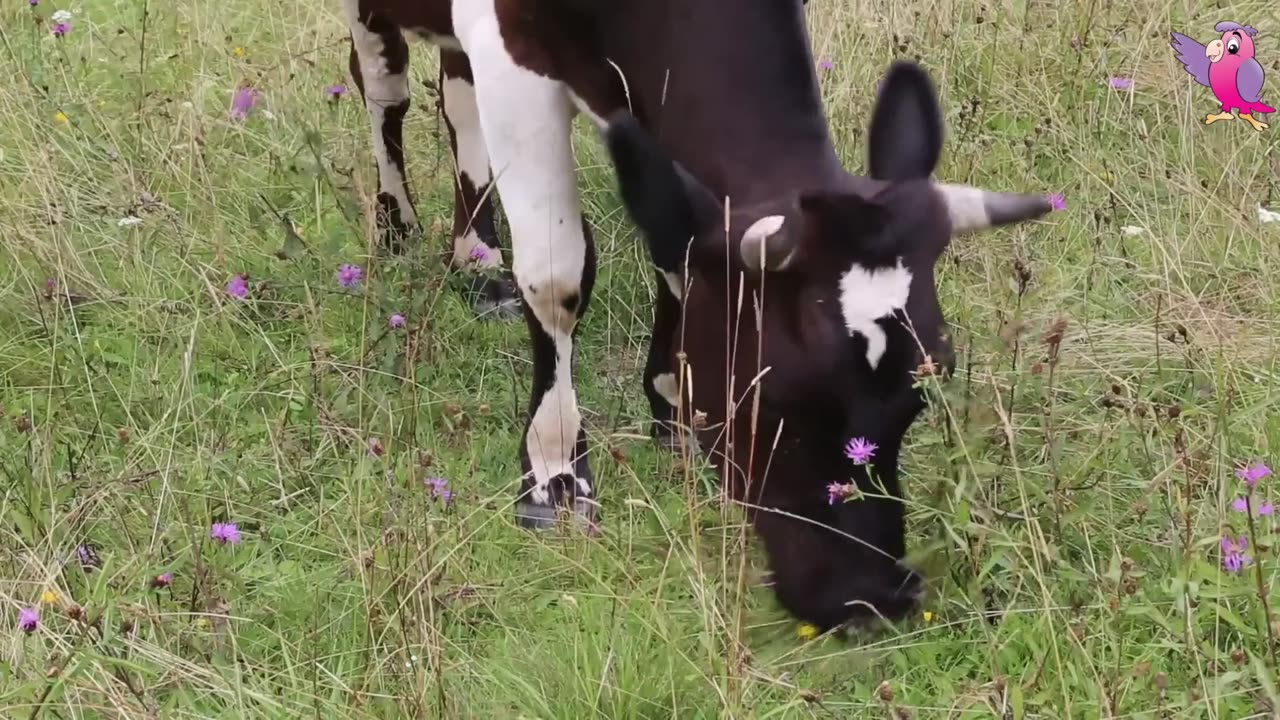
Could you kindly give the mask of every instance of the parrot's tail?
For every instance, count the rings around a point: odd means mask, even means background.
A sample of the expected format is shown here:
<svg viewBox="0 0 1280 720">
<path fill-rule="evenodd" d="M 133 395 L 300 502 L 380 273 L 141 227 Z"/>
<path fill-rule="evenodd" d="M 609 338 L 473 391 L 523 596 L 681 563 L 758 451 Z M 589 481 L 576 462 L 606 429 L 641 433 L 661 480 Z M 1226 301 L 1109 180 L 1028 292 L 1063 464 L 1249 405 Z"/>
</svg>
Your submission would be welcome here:
<svg viewBox="0 0 1280 720">
<path fill-rule="evenodd" d="M 1260 102 L 1258 102 L 1253 104 L 1253 111 L 1261 113 L 1271 113 L 1276 111 L 1276 109 Z"/>
</svg>

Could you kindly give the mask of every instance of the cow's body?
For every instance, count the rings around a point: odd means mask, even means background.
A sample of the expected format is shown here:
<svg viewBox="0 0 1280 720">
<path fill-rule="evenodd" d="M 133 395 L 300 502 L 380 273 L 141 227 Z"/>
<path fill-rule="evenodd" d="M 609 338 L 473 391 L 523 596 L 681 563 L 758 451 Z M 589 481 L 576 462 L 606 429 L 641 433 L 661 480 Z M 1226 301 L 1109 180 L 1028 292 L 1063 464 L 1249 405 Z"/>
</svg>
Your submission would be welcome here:
<svg viewBox="0 0 1280 720">
<path fill-rule="evenodd" d="M 658 302 L 644 384 L 658 435 L 669 435 L 677 407 L 707 416 L 698 439 L 721 468 L 734 498 L 745 503 L 770 556 L 778 597 L 792 613 L 828 628 L 862 612 L 848 601 L 872 603 L 880 614 L 899 618 L 913 603 L 919 580 L 899 562 L 906 552 L 896 464 L 901 438 L 923 404 L 910 374 L 926 356 L 947 354 L 932 280 L 934 249 L 910 246 L 916 234 L 937 245 L 948 232 L 1028 218 L 1042 209 L 969 190 L 940 191 L 926 180 L 937 160 L 941 121 L 926 78 L 901 71 L 872 123 L 872 178 L 854 177 L 842 169 L 829 134 L 798 0 L 343 0 L 352 34 L 352 71 L 370 109 L 383 220 L 393 238 L 416 221 L 405 182 L 400 127 L 408 102 L 406 31 L 440 46 L 442 102 L 458 169 L 453 264 L 501 264 L 488 189 L 495 184 L 511 228 L 514 271 L 533 343 L 534 383 L 521 455 L 524 473 L 516 512 L 524 525 L 544 526 L 560 502 L 593 519 L 596 499 L 570 370 L 574 333 L 590 299 L 595 272 L 594 248 L 579 208 L 569 136 L 574 110 L 586 113 L 607 136 L 627 209 L 646 235 L 658 274 Z M 877 441 L 875 485 L 864 468 L 850 468 L 839 450 L 851 434 Z M 879 497 L 838 505 L 826 503 L 826 484 L 850 480 Z M 882 234 L 896 240 L 887 251 L 868 254 Z M 850 248 L 827 244 L 826 235 L 848 234 Z M 502 289 L 489 286 L 490 304 L 508 301 Z M 924 326 L 918 341 L 898 320 Z"/>
</svg>

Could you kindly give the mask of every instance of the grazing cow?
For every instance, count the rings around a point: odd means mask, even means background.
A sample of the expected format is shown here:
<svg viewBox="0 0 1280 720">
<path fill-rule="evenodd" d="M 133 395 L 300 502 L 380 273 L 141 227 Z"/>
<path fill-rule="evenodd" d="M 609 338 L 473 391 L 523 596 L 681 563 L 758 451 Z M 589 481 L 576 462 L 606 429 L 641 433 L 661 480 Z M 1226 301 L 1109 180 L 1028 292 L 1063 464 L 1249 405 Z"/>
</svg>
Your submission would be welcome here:
<svg viewBox="0 0 1280 720">
<path fill-rule="evenodd" d="M 593 244 L 580 212 L 569 136 L 574 110 L 586 113 L 604 133 L 626 209 L 646 238 L 658 277 L 658 302 L 644 382 L 657 434 L 669 438 L 676 413 L 703 418 L 697 434 L 765 544 L 779 601 L 792 614 L 826 629 L 873 612 L 896 619 L 911 609 L 920 579 L 904 565 L 905 531 L 897 472 L 901 439 L 925 403 L 912 375 L 922 365 L 953 363 L 933 280 L 934 265 L 953 235 L 1040 216 L 1051 208 L 1040 196 L 1003 194 L 931 181 L 942 147 L 942 121 L 933 89 L 922 69 L 896 62 L 885 77 L 869 124 L 867 178 L 843 170 L 828 131 L 799 0 L 344 0 L 352 37 L 352 68 L 369 108 L 379 172 L 379 200 L 391 234 L 415 221 L 404 178 L 400 124 L 408 105 L 406 31 L 425 37 L 442 47 L 443 101 L 458 169 L 455 260 L 478 244 L 498 255 L 483 189 L 494 183 L 511 226 L 514 273 L 533 343 L 534 384 L 521 452 L 523 472 L 516 516 L 524 526 L 545 527 L 559 503 L 592 520 L 597 504 L 570 370 L 576 327 L 588 304 L 596 271 Z M 853 436 L 878 444 L 871 472 L 846 460 L 842 447 Z M 867 495 L 849 503 L 829 504 L 826 485 L 854 481 Z"/>
</svg>

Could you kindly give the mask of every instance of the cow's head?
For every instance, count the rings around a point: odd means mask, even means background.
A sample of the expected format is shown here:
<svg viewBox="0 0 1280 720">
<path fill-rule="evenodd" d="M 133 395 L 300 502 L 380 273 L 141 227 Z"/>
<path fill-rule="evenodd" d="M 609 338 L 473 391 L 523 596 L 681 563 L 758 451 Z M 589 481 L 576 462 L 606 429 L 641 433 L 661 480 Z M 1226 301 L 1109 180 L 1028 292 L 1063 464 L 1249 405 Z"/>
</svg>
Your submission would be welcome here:
<svg viewBox="0 0 1280 720">
<path fill-rule="evenodd" d="M 869 179 L 843 174 L 816 187 L 792 187 L 784 197 L 746 208 L 724 203 L 673 162 L 626 113 L 613 118 L 606 135 L 626 210 L 647 239 L 655 263 L 666 270 L 686 266 L 690 281 L 678 337 L 691 371 L 683 386 L 692 391 L 692 409 L 708 414 L 702 438 L 734 484 L 734 497 L 747 502 L 754 523 L 767 548 L 778 598 L 794 615 L 828 628 L 870 609 L 849 600 L 873 603 L 880 615 L 899 616 L 910 608 L 918 580 L 898 563 L 905 551 L 896 461 L 902 437 L 925 403 L 912 375 L 922 366 L 951 369 L 952 355 L 934 282 L 934 266 L 955 235 L 1033 218 L 1052 209 L 1045 198 L 940 184 L 930 179 L 942 151 L 942 119 L 931 82 L 918 65 L 894 63 L 882 82 L 868 131 Z M 876 444 L 871 473 L 845 456 L 845 444 L 854 437 Z M 830 504 L 826 487 L 833 483 L 856 483 L 865 493 L 886 495 Z M 758 376 L 760 408 L 755 408 L 750 385 Z"/>
</svg>

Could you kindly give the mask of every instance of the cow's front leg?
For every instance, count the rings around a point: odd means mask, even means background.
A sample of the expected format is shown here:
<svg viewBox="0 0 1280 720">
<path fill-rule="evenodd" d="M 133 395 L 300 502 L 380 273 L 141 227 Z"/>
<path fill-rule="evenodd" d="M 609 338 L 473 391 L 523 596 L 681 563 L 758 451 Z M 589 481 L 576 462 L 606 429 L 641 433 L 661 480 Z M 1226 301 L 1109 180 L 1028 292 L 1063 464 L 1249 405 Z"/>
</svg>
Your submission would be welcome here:
<svg viewBox="0 0 1280 720">
<path fill-rule="evenodd" d="M 679 266 L 665 268 L 658 264 L 656 270 L 657 282 L 655 312 L 646 364 L 643 377 L 643 388 L 650 407 L 651 417 L 650 433 L 661 447 L 680 453 L 682 443 L 691 451 L 697 451 L 698 445 L 691 429 L 677 425 L 679 402 L 679 379 L 675 355 L 676 337 L 684 288 L 683 272 Z M 655 259 L 655 263 L 660 263 L 662 259 Z"/>
<path fill-rule="evenodd" d="M 580 212 L 570 137 L 572 109 L 567 91 L 560 83 L 516 65 L 508 53 L 498 28 L 492 0 L 456 0 L 453 5 L 455 29 L 472 65 L 481 127 L 500 198 L 511 228 L 514 273 L 521 292 L 533 353 L 533 386 L 521 451 L 523 474 L 517 504 L 517 520 L 522 526 L 540 528 L 551 525 L 556 505 L 568 505 L 590 521 L 596 517 L 595 490 L 586 455 L 586 440 L 576 399 L 572 370 L 574 341 L 578 322 L 587 309 L 595 277 L 594 247 Z"/>
<path fill-rule="evenodd" d="M 393 252 L 402 252 L 407 235 L 418 225 L 407 185 L 403 145 L 403 123 L 410 107 L 408 72 L 409 49 L 401 31 L 392 21 L 375 13 L 361 13 L 357 0 L 342 0 L 349 29 L 351 45 L 349 67 L 354 81 L 362 96 L 370 119 L 373 152 L 378 169 L 377 226 L 382 233 L 383 246 Z"/>
<path fill-rule="evenodd" d="M 495 205 L 493 199 L 493 181 L 488 153 L 480 126 L 472 70 L 465 52 L 441 48 L 439 104 L 448 132 L 455 170 L 455 193 L 450 266 L 462 276 L 467 300 L 479 316 L 514 317 L 520 311 L 511 273 L 504 268 L 502 252 L 495 224 Z"/>
</svg>

